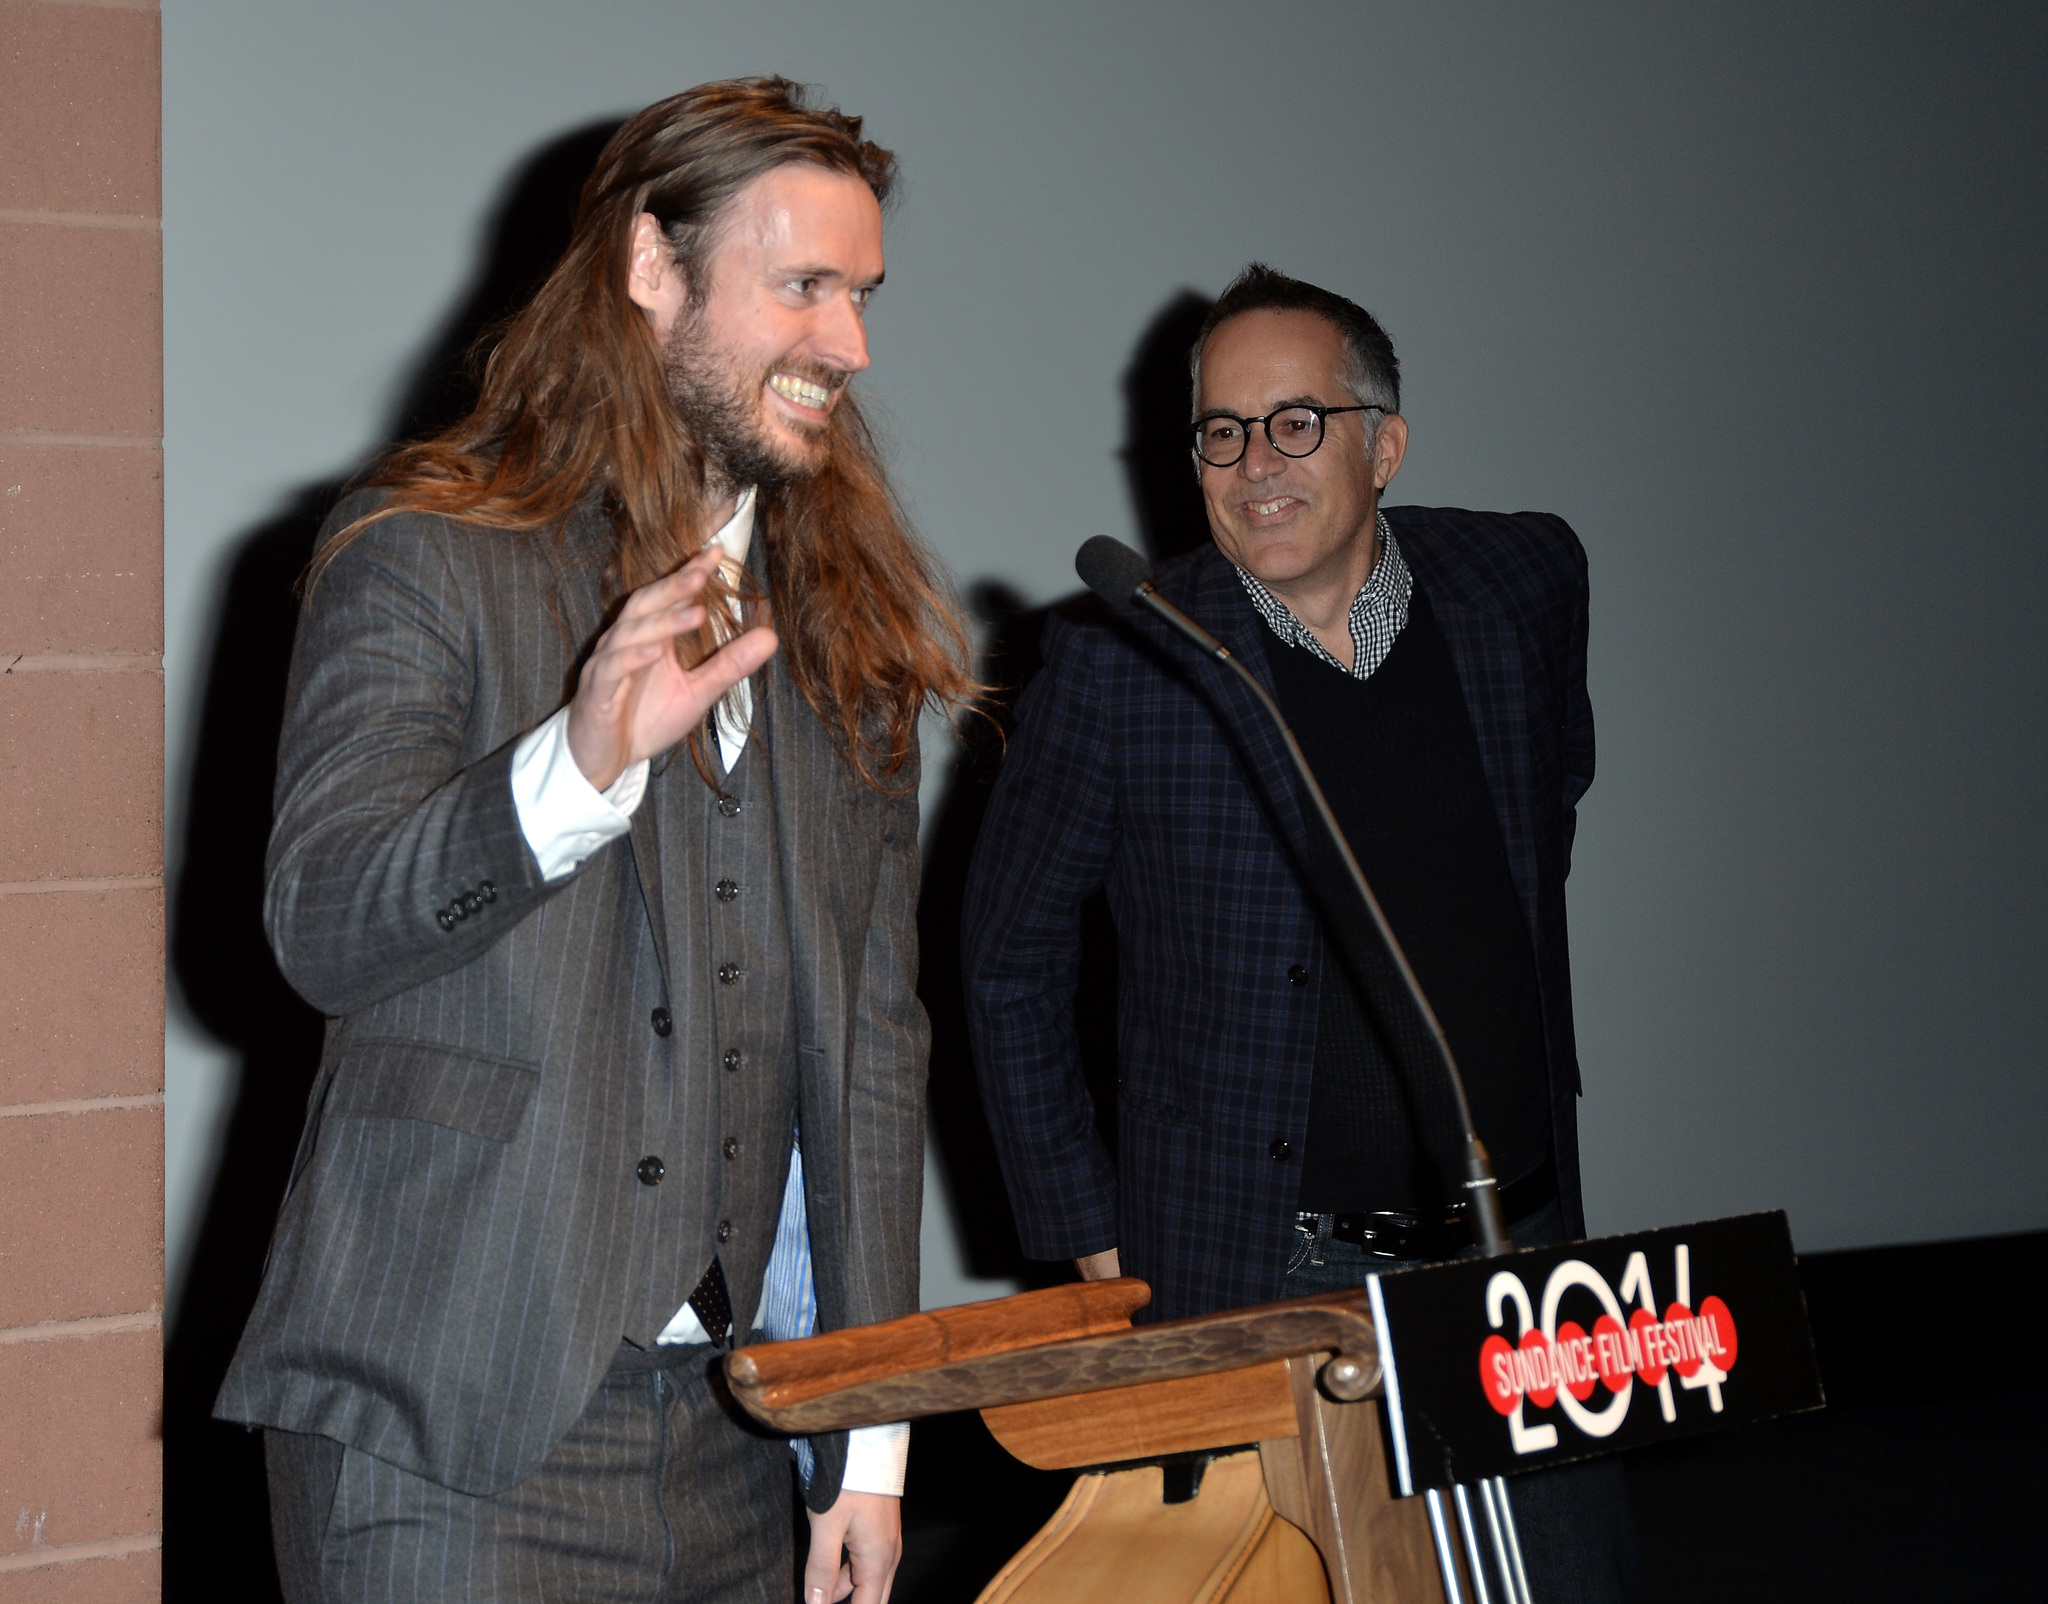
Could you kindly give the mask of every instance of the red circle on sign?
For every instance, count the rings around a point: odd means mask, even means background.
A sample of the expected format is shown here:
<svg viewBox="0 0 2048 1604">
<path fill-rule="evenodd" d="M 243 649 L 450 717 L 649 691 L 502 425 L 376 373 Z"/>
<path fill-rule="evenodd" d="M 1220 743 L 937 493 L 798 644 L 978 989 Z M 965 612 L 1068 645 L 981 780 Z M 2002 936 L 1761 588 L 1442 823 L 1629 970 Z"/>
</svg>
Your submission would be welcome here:
<svg viewBox="0 0 2048 1604">
<path fill-rule="evenodd" d="M 1560 1380 L 1575 1399 L 1582 1402 L 1592 1395 L 1598 1380 L 1598 1370 L 1592 1359 L 1590 1342 L 1585 1331 L 1575 1321 L 1567 1321 L 1558 1327 L 1552 1357 L 1558 1361 Z"/>
<path fill-rule="evenodd" d="M 1724 1372 L 1732 1370 L 1738 1351 L 1736 1327 L 1728 1307 L 1718 1296 L 1708 1296 L 1699 1309 L 1699 1319 L 1710 1324 L 1720 1351 L 1712 1355 L 1715 1366 Z"/>
<path fill-rule="evenodd" d="M 1548 1408 L 1556 1401 L 1557 1381 L 1552 1345 L 1540 1328 L 1533 1327 L 1523 1334 L 1520 1343 L 1525 1373 L 1529 1385 L 1526 1397 L 1538 1408 Z"/>
<path fill-rule="evenodd" d="M 1657 1336 L 1659 1321 L 1650 1310 L 1638 1308 L 1629 1320 L 1630 1327 L 1640 1347 L 1640 1359 L 1638 1373 L 1646 1385 L 1655 1386 L 1663 1380 L 1667 1370 L 1663 1347 Z"/>
<path fill-rule="evenodd" d="M 1488 1401 L 1497 1412 L 1504 1416 L 1512 1415 L 1520 1396 L 1513 1372 L 1513 1350 L 1502 1335 L 1497 1333 L 1485 1339 L 1479 1357 L 1479 1373 Z"/>
<path fill-rule="evenodd" d="M 1627 1345 L 1622 1326 L 1610 1315 L 1603 1313 L 1596 1322 L 1593 1334 L 1595 1355 L 1602 1380 L 1611 1393 L 1619 1393 L 1629 1386 L 1634 1373 L 1628 1361 Z"/>
<path fill-rule="evenodd" d="M 1687 1380 L 1698 1371 L 1702 1362 L 1695 1335 L 1691 1331 L 1689 1323 L 1693 1320 L 1692 1310 L 1684 1303 L 1674 1302 L 1666 1308 L 1664 1319 L 1667 1326 L 1679 1326 L 1680 1330 L 1672 1333 L 1674 1340 L 1672 1350 L 1675 1354 L 1670 1367 Z"/>
</svg>

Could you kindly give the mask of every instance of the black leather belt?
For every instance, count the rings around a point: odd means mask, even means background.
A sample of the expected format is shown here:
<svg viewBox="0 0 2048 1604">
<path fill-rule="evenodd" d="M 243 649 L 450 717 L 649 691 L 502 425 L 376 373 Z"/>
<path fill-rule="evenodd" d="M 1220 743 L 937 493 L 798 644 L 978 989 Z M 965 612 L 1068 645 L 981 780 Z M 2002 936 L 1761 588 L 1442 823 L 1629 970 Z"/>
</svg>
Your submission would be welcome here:
<svg viewBox="0 0 2048 1604">
<path fill-rule="evenodd" d="M 1330 1219 L 1329 1237 L 1363 1247 L 1373 1256 L 1391 1259 L 1439 1259 L 1454 1257 L 1473 1244 L 1468 1204 L 1460 1202 L 1427 1212 L 1369 1211 L 1322 1216 L 1310 1212 L 1297 1214 L 1297 1228 L 1313 1235 L 1324 1217 Z M 1503 1213 L 1511 1224 L 1539 1211 L 1558 1195 L 1554 1159 L 1548 1156 L 1536 1170 L 1499 1190 Z"/>
</svg>

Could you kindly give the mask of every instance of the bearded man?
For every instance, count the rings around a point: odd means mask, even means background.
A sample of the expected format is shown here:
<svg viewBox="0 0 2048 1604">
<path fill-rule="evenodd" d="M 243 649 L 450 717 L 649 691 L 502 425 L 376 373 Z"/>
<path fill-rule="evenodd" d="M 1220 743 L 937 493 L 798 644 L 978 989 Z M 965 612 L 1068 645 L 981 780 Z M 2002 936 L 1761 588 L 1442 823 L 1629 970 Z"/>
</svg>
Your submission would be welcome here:
<svg viewBox="0 0 2048 1604">
<path fill-rule="evenodd" d="M 572 244 L 491 356 L 475 411 L 443 436 L 402 449 L 331 517 L 311 572 L 294 655 L 267 872 L 266 927 L 285 976 L 331 1023 L 262 1292 L 217 1405 L 222 1417 L 265 1428 L 280 1569 L 290 1600 L 781 1599 L 793 1590 L 792 1461 L 812 1522 L 805 1599 L 881 1604 L 897 1563 L 906 1427 L 787 1443 L 750 1428 L 715 1385 L 718 1353 L 732 1344 L 888 1319 L 916 1309 L 927 1027 L 914 991 L 919 711 L 967 690 L 962 632 L 894 503 L 847 383 L 869 360 L 862 314 L 883 276 L 882 215 L 895 165 L 849 118 L 773 78 L 705 85 L 647 108 L 619 129 L 584 189 Z"/>
</svg>

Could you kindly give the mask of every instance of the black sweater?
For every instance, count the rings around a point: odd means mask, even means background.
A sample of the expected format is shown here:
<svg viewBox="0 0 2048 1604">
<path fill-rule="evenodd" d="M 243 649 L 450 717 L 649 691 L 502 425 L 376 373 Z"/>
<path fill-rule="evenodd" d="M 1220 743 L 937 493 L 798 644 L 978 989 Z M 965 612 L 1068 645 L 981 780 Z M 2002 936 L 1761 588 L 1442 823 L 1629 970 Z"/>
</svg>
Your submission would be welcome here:
<svg viewBox="0 0 2048 1604">
<path fill-rule="evenodd" d="M 1502 837 L 1454 663 L 1419 585 L 1403 630 L 1383 663 L 1363 681 L 1271 636 L 1266 643 L 1280 705 L 1447 1036 L 1466 1083 L 1477 1128 L 1504 1183 L 1535 1170 L 1549 1151 L 1549 1116 L 1544 1042 L 1532 944 L 1513 886 Z M 1318 1213 L 1409 1209 L 1455 1199 L 1456 1121 L 1449 1089 L 1435 1072 L 1422 1085 L 1404 1085 L 1335 942 L 1329 942 L 1321 984 L 1309 1127 L 1299 1208 Z M 1319 886 L 1345 882 L 1341 861 L 1317 842 L 1313 869 Z"/>
</svg>

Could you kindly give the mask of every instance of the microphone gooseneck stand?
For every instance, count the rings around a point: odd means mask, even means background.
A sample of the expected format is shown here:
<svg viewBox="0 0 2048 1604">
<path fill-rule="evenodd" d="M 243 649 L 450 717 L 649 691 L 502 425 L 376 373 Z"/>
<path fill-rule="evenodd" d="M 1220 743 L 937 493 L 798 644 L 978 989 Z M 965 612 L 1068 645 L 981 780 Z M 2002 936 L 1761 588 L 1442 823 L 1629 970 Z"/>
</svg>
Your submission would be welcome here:
<svg viewBox="0 0 2048 1604">
<path fill-rule="evenodd" d="M 1477 1133 L 1462 1078 L 1444 1032 L 1372 890 L 1292 730 L 1268 691 L 1222 642 L 1158 593 L 1151 581 L 1151 565 L 1142 555 L 1112 538 L 1098 535 L 1083 544 L 1076 556 L 1076 572 L 1090 589 L 1113 608 L 1135 606 L 1150 612 L 1211 659 L 1227 667 L 1254 696 L 1283 743 L 1294 770 L 1369 917 L 1380 946 L 1429 1033 L 1451 1091 L 1462 1134 L 1463 1182 L 1476 1244 L 1483 1258 L 1506 1253 L 1511 1245 L 1491 1159 Z M 1503 1599 L 1509 1604 L 1532 1604 L 1505 1480 L 1496 1476 L 1478 1484 Z M 1464 1604 L 1441 1489 L 1424 1490 L 1448 1604 Z M 1451 1488 L 1477 1604 L 1493 1604 L 1467 1487 Z M 1356 938 L 1339 924 L 1334 932 L 1346 947 Z"/>
</svg>

